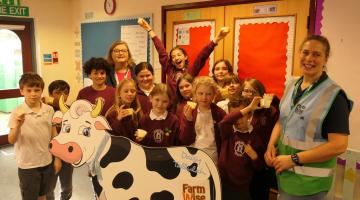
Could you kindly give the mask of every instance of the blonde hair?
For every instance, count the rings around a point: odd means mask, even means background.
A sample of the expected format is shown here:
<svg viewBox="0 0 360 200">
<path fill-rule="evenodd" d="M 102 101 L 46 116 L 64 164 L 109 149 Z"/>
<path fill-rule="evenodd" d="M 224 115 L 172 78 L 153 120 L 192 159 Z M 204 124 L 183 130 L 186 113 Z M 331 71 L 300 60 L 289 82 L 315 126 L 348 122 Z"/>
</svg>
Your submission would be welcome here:
<svg viewBox="0 0 360 200">
<path fill-rule="evenodd" d="M 128 53 L 128 62 L 127 60 L 128 66 L 129 68 L 133 67 L 135 64 L 135 63 L 132 57 L 128 44 L 124 41 L 118 40 L 119 41 L 115 41 L 110 47 L 108 51 L 107 58 L 108 63 L 112 66 L 114 66 L 114 61 L 112 57 L 112 53 L 114 48 L 119 45 L 123 45 L 126 46 Z"/>
<path fill-rule="evenodd" d="M 214 79 L 208 76 L 200 76 L 196 78 L 195 77 L 192 88 L 193 98 L 197 97 L 196 96 L 195 94 L 198 88 L 202 85 L 210 87 L 213 91 L 213 92 L 215 96 L 218 92 L 218 86 L 214 80 Z M 195 100 L 196 102 L 196 99 Z"/>
<path fill-rule="evenodd" d="M 168 85 L 161 83 L 158 84 L 156 84 L 152 90 L 149 95 L 153 97 L 157 95 L 161 95 L 166 94 L 170 100 L 172 94 L 169 87 L 168 86 Z"/>
<path fill-rule="evenodd" d="M 108 110 L 105 115 L 106 116 L 108 116 L 111 112 L 116 111 L 118 110 L 123 103 L 120 96 L 121 89 L 122 89 L 124 85 L 129 84 L 129 83 L 134 85 L 135 90 L 136 88 L 136 84 L 134 80 L 132 79 L 124 79 L 120 81 L 116 88 L 115 97 L 115 102 Z M 138 121 L 142 115 L 140 102 L 139 101 L 137 97 L 137 93 L 136 92 L 134 101 L 131 103 L 130 108 L 133 108 L 134 110 L 134 115 L 135 115 L 139 118 L 136 119 Z M 135 119 L 135 117 L 133 116 L 134 121 Z"/>
</svg>

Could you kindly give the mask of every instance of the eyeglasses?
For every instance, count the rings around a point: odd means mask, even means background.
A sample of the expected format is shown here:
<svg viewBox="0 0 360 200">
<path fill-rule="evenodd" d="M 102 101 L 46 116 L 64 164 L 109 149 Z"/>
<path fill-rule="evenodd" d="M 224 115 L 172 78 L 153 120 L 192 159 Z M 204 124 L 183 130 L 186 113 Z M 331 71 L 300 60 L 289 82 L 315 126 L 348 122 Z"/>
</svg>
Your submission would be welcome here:
<svg viewBox="0 0 360 200">
<path fill-rule="evenodd" d="M 118 53 L 116 54 L 121 53 L 126 53 L 129 51 L 126 49 L 113 49 L 112 52 L 114 53 Z"/>
<path fill-rule="evenodd" d="M 244 93 L 247 94 L 255 95 L 256 93 L 256 91 L 254 90 L 249 89 L 245 89 L 241 92 L 244 94 Z"/>
</svg>

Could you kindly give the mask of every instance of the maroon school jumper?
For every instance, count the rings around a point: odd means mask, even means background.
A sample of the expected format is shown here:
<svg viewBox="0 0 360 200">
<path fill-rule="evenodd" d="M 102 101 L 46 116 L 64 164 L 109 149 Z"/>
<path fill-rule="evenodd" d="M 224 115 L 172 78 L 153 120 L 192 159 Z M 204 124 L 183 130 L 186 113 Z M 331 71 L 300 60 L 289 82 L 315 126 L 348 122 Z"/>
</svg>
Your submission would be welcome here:
<svg viewBox="0 0 360 200">
<path fill-rule="evenodd" d="M 127 116 L 120 120 L 117 119 L 117 111 L 113 110 L 106 118 L 108 121 L 112 129 L 110 132 L 110 134 L 117 136 L 123 136 L 129 138 L 130 140 L 134 140 L 135 138 L 135 136 L 134 135 L 138 127 L 137 128 L 138 125 L 132 116 Z"/>
<path fill-rule="evenodd" d="M 184 113 L 183 114 L 184 107 L 187 103 L 188 100 L 185 100 L 185 99 L 181 101 L 176 105 L 177 106 L 173 109 L 176 110 L 172 113 L 176 113 L 175 114 L 180 121 L 183 117 Z"/>
<path fill-rule="evenodd" d="M 138 87 L 137 91 L 137 95 L 139 102 L 141 106 L 141 109 L 144 115 L 145 115 L 149 114 L 152 107 L 152 105 L 150 101 L 150 97 L 145 94 L 138 86 L 137 89 Z"/>
<path fill-rule="evenodd" d="M 159 55 L 159 61 L 162 67 L 162 69 L 166 74 L 166 76 L 167 82 L 173 94 L 174 97 L 176 93 L 176 78 L 180 76 L 177 74 L 181 73 L 183 76 L 186 72 L 187 73 L 194 77 L 198 75 L 204 65 L 205 65 L 206 61 L 210 55 L 213 51 L 216 45 L 213 41 L 211 41 L 205 46 L 203 48 L 199 53 L 194 61 L 193 65 L 192 65 L 191 69 L 177 70 L 175 71 L 174 67 L 170 64 L 171 60 L 169 60 L 169 57 L 163 44 L 160 39 L 156 36 L 152 38 L 152 39 L 155 46 Z"/>
<path fill-rule="evenodd" d="M 180 128 L 179 127 L 179 121 L 177 117 L 173 114 L 169 112 L 168 113 L 165 120 L 151 120 L 151 119 L 148 114 L 142 118 L 139 123 L 139 128 L 140 128 L 147 131 L 147 134 L 144 139 L 141 143 L 144 145 L 152 147 L 165 147 L 174 146 L 178 144 L 178 137 Z"/>
<path fill-rule="evenodd" d="M 271 105 L 270 108 L 265 108 L 254 111 L 254 114 L 252 119 L 252 123 L 253 127 L 258 127 L 262 129 L 262 131 L 259 136 L 260 136 L 265 146 L 268 144 L 273 128 L 277 121 L 279 117 L 279 109 Z"/>
<path fill-rule="evenodd" d="M 80 90 L 77 97 L 77 100 L 82 99 L 88 100 L 89 101 L 93 104 L 95 104 L 96 100 L 96 98 L 100 97 L 104 100 L 104 104 L 101 113 L 102 116 L 105 116 L 106 111 L 113 105 L 115 98 L 115 88 L 114 88 L 110 86 L 106 86 L 106 87 L 104 90 L 98 91 L 92 88 L 92 86 L 88 86 Z"/>
<path fill-rule="evenodd" d="M 192 111 L 193 121 L 188 121 L 183 114 L 183 118 L 181 121 L 182 124 L 180 125 L 181 129 L 179 139 L 182 145 L 190 145 L 194 143 L 196 138 L 195 124 L 197 116 L 198 110 L 198 106 Z M 221 143 L 220 130 L 218 124 L 224 117 L 226 115 L 225 111 L 216 105 L 216 104 L 212 103 L 210 106 L 212 116 L 214 124 L 215 140 L 216 140 L 217 150 L 219 154 Z"/>
<path fill-rule="evenodd" d="M 233 128 L 233 124 L 240 118 L 244 115 L 239 111 L 237 112 L 230 113 L 224 117 L 224 118 L 219 124 L 221 132 L 221 147 L 219 156 L 218 165 L 222 183 L 223 183 L 234 190 L 239 191 L 249 191 L 249 187 L 251 179 L 255 170 L 261 170 L 264 166 L 263 155 L 265 151 L 265 147 L 262 142 L 259 136 L 262 130 L 255 127 L 251 133 L 245 133 L 235 132 Z M 250 144 L 252 148 L 256 151 L 258 155 L 258 159 L 252 160 L 245 152 L 245 144 Z"/>
</svg>

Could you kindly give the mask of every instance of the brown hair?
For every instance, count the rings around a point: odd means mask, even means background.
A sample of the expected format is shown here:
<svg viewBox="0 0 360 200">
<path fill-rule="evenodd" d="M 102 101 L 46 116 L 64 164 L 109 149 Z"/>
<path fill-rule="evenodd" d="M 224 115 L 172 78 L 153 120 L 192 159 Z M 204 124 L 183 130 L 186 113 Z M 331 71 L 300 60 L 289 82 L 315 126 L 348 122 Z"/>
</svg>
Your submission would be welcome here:
<svg viewBox="0 0 360 200">
<path fill-rule="evenodd" d="M 234 95 L 229 98 L 228 108 L 236 108 L 242 106 L 246 107 L 247 106 L 251 103 L 251 100 L 242 96 L 243 95 L 237 94 L 239 95 Z"/>
<path fill-rule="evenodd" d="M 188 55 L 185 49 L 179 46 L 176 46 L 174 47 L 170 50 L 168 62 L 169 65 L 172 66 L 173 71 L 174 70 L 177 68 L 173 65 L 172 60 L 172 52 L 175 50 L 180 50 L 184 55 L 188 57 Z M 185 64 L 184 68 L 186 69 L 188 67 L 189 61 L 187 58 L 185 61 Z"/>
<path fill-rule="evenodd" d="M 119 45 L 125 45 L 127 49 L 129 58 L 127 62 L 128 63 L 128 67 L 130 68 L 135 65 L 135 63 L 132 57 L 128 44 L 124 41 L 119 40 L 114 42 L 113 42 L 110 47 L 108 51 L 107 58 L 108 63 L 112 66 L 114 66 L 114 61 L 112 57 L 112 53 L 114 48 Z"/>
<path fill-rule="evenodd" d="M 233 67 L 229 61 L 225 59 L 219 59 L 221 60 L 217 60 L 214 64 L 212 70 L 212 74 L 214 74 L 215 68 L 216 65 L 222 62 L 225 64 L 228 70 L 229 74 L 233 73 Z M 215 80 L 215 75 L 214 78 Z"/>
<path fill-rule="evenodd" d="M 304 44 L 307 42 L 311 40 L 314 40 L 319 42 L 324 46 L 325 50 L 325 54 L 326 60 L 330 55 L 330 44 L 327 38 L 323 36 L 319 35 L 310 35 L 306 37 L 302 43 L 300 47 L 300 52 L 302 49 Z"/>
<path fill-rule="evenodd" d="M 185 99 L 184 98 L 181 94 L 180 92 L 179 85 L 181 81 L 185 81 L 191 84 L 192 84 L 194 80 L 192 76 L 189 74 L 187 73 L 185 74 L 178 79 L 176 83 L 176 99 L 175 104 L 176 106 L 181 102 Z"/>
<path fill-rule="evenodd" d="M 19 85 L 20 89 L 23 89 L 24 86 L 33 87 L 38 87 L 42 89 L 43 91 L 44 87 L 44 82 L 42 78 L 37 74 L 33 72 L 25 72 L 21 77 L 19 81 Z"/>
<path fill-rule="evenodd" d="M 245 85 L 245 83 L 249 83 L 257 93 L 261 96 L 263 96 L 265 92 L 266 92 L 265 87 L 260 81 L 254 78 L 246 78 L 243 83 L 240 89 L 240 92 L 241 94 L 244 89 Z"/>
</svg>

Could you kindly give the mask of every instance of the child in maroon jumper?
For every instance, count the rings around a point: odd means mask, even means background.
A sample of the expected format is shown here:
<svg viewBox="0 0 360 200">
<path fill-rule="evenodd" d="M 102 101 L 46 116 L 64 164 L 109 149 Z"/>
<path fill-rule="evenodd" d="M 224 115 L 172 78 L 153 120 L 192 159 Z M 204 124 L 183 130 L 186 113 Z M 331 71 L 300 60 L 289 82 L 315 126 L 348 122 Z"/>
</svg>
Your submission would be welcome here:
<svg viewBox="0 0 360 200">
<path fill-rule="evenodd" d="M 171 49 L 169 55 L 168 55 L 166 50 L 164 46 L 161 41 L 148 23 L 143 19 L 139 18 L 138 22 L 140 26 L 146 30 L 149 34 L 153 41 L 159 55 L 159 60 L 161 64 L 163 72 L 167 73 L 166 74 L 166 79 L 173 94 L 175 94 L 176 88 L 176 81 L 186 73 L 188 73 L 193 77 L 197 76 L 202 68 L 205 64 L 208 58 L 213 51 L 215 47 L 229 32 L 228 28 L 224 29 L 222 28 L 212 41 L 209 42 L 199 53 L 192 66 L 189 71 L 188 66 L 188 57 L 186 52 L 182 47 L 177 46 Z"/>
<path fill-rule="evenodd" d="M 147 131 L 147 135 L 142 139 L 141 143 L 147 146 L 156 147 L 164 147 L 173 146 L 178 144 L 179 126 L 179 121 L 177 117 L 172 113 L 167 111 L 168 106 L 170 102 L 170 97 L 171 93 L 169 87 L 164 84 L 157 84 L 150 93 L 150 101 L 152 105 L 152 108 L 149 114 L 142 118 L 139 123 L 139 127 L 144 130 Z"/>
<path fill-rule="evenodd" d="M 185 106 L 188 100 L 189 102 L 192 98 L 192 84 L 194 79 L 193 78 L 190 74 L 185 74 L 183 77 L 179 78 L 176 84 L 176 99 L 173 107 L 173 111 L 179 119 L 182 119 L 184 106 Z"/>
<path fill-rule="evenodd" d="M 115 102 L 113 106 L 109 109 L 105 115 L 112 129 L 110 132 L 113 135 L 126 137 L 134 141 L 134 135 L 137 129 L 139 120 L 142 114 L 140 104 L 137 98 L 137 94 L 136 85 L 135 81 L 131 79 L 124 79 L 117 85 L 115 97 Z"/>
<path fill-rule="evenodd" d="M 184 116 L 181 122 L 181 133 L 179 137 L 182 144 L 189 145 L 203 150 L 212 158 L 215 163 L 217 163 L 219 150 L 220 150 L 221 139 L 220 138 L 220 132 L 218 124 L 223 118 L 227 114 L 222 109 L 212 102 L 217 92 L 218 87 L 214 80 L 210 77 L 206 76 L 197 77 L 193 83 L 193 98 L 197 105 L 194 109 L 188 104 L 184 106 Z"/>
<path fill-rule="evenodd" d="M 84 88 L 80 90 L 78 94 L 77 99 L 83 99 L 87 100 L 93 104 L 95 104 L 95 100 L 100 97 L 104 100 L 104 105 L 100 114 L 104 117 L 106 112 L 113 104 L 115 96 L 115 88 L 106 85 L 106 80 L 110 73 L 110 66 L 106 60 L 102 58 L 95 58 L 93 57 L 85 63 L 83 67 L 85 74 L 87 74 L 92 81 L 92 85 Z"/>
<path fill-rule="evenodd" d="M 144 114 L 149 114 L 149 113 L 151 109 L 151 104 L 149 96 L 155 85 L 154 80 L 154 70 L 151 64 L 146 62 L 142 62 L 138 64 L 137 64 L 134 69 L 136 77 L 137 85 L 137 95 L 142 108 L 141 108 Z"/>
<path fill-rule="evenodd" d="M 262 108 L 258 106 L 261 98 L 255 96 L 251 103 L 249 99 L 239 96 L 239 98 L 232 98 L 228 106 L 229 106 L 230 114 L 226 115 L 220 123 L 221 137 L 221 146 L 218 165 L 222 183 L 222 200 L 234 200 L 232 199 L 250 200 L 250 184 L 254 171 L 262 169 L 264 166 L 264 161 L 262 156 L 265 150 L 259 135 L 261 130 L 256 127 L 253 127 L 250 122 L 253 115 L 253 111 Z"/>
</svg>

